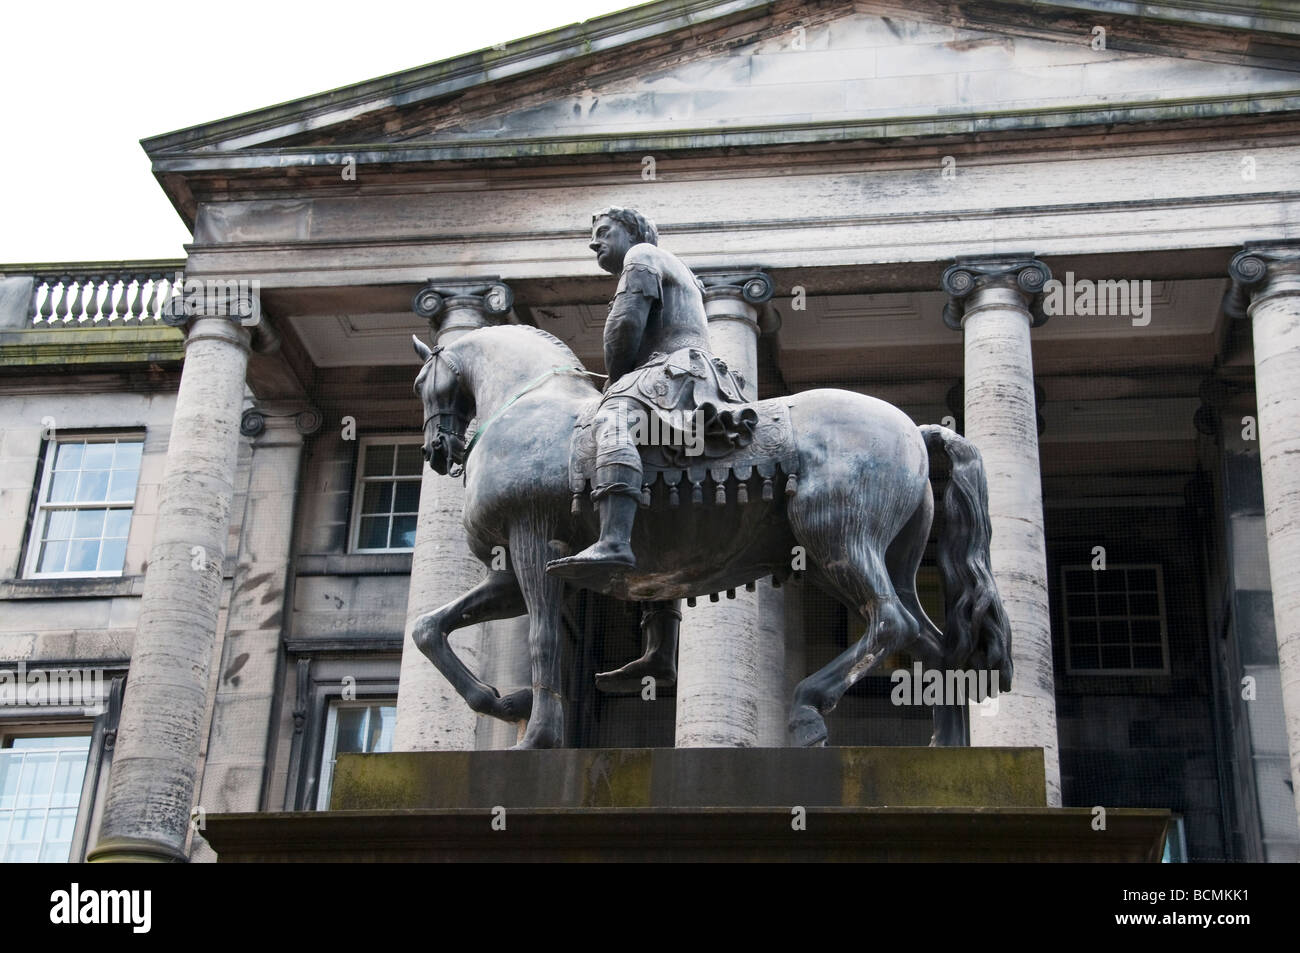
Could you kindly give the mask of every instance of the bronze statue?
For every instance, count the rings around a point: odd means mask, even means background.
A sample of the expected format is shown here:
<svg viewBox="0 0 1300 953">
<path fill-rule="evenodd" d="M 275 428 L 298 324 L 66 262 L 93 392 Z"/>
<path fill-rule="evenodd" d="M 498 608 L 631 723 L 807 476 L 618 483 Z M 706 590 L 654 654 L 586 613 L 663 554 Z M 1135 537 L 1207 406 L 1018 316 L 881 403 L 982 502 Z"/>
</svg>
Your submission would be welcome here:
<svg viewBox="0 0 1300 953">
<path fill-rule="evenodd" d="M 873 398 L 841 390 L 817 389 L 774 400 L 742 403 L 744 382 L 710 354 L 700 285 L 679 260 L 657 248 L 654 226 L 632 210 L 610 209 L 595 216 L 591 245 L 602 268 L 621 277 L 604 335 L 609 384 L 602 397 L 568 346 L 536 327 L 511 325 L 474 330 L 443 348 L 413 342 L 424 363 L 414 385 L 425 406 L 425 457 L 439 474 L 464 465 L 466 482 L 465 524 L 471 550 L 490 568 L 486 579 L 469 592 L 416 621 L 414 641 L 477 712 L 527 725 L 519 747 L 558 747 L 565 742 L 561 697 L 559 614 L 568 585 L 647 604 L 647 652 L 643 658 L 603 678 L 619 684 L 642 672 L 671 671 L 677 601 L 790 575 L 793 558 L 807 563 L 806 577 L 866 621 L 866 630 L 842 655 L 797 685 L 788 724 L 793 744 L 826 744 L 825 716 L 849 687 L 890 654 L 906 649 L 930 668 L 998 670 L 1003 692 L 1011 684 L 1010 630 L 991 574 L 985 477 L 979 453 L 966 439 L 940 426 L 917 426 L 895 407 Z M 446 641 L 457 627 L 528 614 L 533 686 L 503 698 L 466 668 Z M 922 610 L 914 588 L 934 512 L 929 453 L 951 463 L 939 547 L 939 568 L 946 599 L 946 627 L 940 632 Z M 935 708 L 935 743 L 959 744 L 962 712 Z M 646 447 L 630 436 L 656 423 L 661 439 Z M 493 549 L 508 549 L 509 567 L 493 570 Z M 470 440 L 465 432 L 475 416 L 484 423 Z"/>
</svg>

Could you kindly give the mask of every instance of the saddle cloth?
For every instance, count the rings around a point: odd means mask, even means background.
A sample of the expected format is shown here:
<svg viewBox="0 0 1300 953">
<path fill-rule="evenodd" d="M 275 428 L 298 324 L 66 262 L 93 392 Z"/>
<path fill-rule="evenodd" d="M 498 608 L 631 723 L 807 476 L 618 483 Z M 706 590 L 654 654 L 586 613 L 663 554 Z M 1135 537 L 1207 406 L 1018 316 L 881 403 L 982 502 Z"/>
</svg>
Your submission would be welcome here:
<svg viewBox="0 0 1300 953">
<path fill-rule="evenodd" d="M 706 489 L 714 505 L 724 505 L 730 498 L 741 504 L 749 502 L 751 481 L 755 476 L 763 482 L 757 489 L 762 500 L 773 500 L 775 487 L 783 485 L 786 496 L 792 496 L 797 488 L 798 452 L 786 399 L 780 398 L 756 402 L 725 405 L 727 414 L 746 423 L 752 438 L 744 445 L 717 456 L 704 452 L 704 439 L 692 432 L 694 425 L 670 428 L 652 414 L 647 416 L 642 440 L 636 439 L 643 466 L 642 507 L 661 497 L 672 507 L 689 497 L 693 504 L 705 503 Z M 579 417 L 570 445 L 570 488 L 573 495 L 573 512 L 578 513 L 584 499 L 589 500 L 595 477 L 596 442 L 593 423 L 601 400 L 593 400 Z"/>
</svg>

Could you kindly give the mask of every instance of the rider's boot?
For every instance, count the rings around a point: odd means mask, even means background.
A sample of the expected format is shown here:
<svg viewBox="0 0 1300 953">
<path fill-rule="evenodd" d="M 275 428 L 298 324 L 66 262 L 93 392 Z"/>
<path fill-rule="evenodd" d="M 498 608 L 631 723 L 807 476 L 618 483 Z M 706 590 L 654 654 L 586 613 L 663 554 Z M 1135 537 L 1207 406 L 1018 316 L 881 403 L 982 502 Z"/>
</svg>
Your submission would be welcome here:
<svg viewBox="0 0 1300 953">
<path fill-rule="evenodd" d="M 634 693 L 643 691 L 645 677 L 653 678 L 657 690 L 675 686 L 677 670 L 676 659 L 681 613 L 678 601 L 662 601 L 643 604 L 641 627 L 645 635 L 645 651 L 642 657 L 616 670 L 595 675 L 598 690 L 611 693 Z"/>
<path fill-rule="evenodd" d="M 590 588 L 600 588 L 617 571 L 635 567 L 636 562 L 630 544 L 633 523 L 639 503 L 641 468 L 624 463 L 603 464 L 597 468 L 597 487 L 592 496 L 596 501 L 600 517 L 600 537 L 597 542 L 575 555 L 549 562 L 546 568 L 548 574 L 578 581 Z"/>
</svg>

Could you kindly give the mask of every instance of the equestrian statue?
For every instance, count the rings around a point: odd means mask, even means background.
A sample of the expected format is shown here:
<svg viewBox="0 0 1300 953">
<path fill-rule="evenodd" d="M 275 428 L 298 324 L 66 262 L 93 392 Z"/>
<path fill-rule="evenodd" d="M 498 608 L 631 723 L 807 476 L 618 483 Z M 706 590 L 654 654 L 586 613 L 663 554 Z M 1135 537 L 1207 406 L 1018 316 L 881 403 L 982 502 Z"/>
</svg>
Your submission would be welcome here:
<svg viewBox="0 0 1300 953">
<path fill-rule="evenodd" d="M 744 378 L 711 353 L 701 282 L 677 257 L 660 248 L 654 224 L 632 208 L 608 208 L 593 217 L 590 246 L 600 268 L 620 278 L 603 332 L 608 381 L 602 394 L 567 344 L 528 324 L 485 327 L 433 348 L 413 338 L 423 364 L 414 384 L 425 410 L 423 453 L 434 472 L 465 477 L 464 523 L 471 552 L 489 568 L 481 584 L 416 621 L 414 642 L 477 713 L 526 724 L 518 748 L 561 747 L 564 742 L 559 615 L 567 593 L 580 587 L 641 604 L 644 656 L 596 680 L 607 691 L 639 690 L 647 675 L 662 686 L 675 681 L 680 601 L 790 575 L 797 559 L 807 580 L 843 603 L 866 627 L 841 655 L 797 684 L 787 725 L 793 745 L 825 745 L 825 718 L 847 690 L 881 661 L 902 650 L 934 670 L 997 670 L 1002 692 L 1012 685 L 1011 632 L 991 573 L 986 481 L 981 456 L 969 441 L 947 428 L 914 424 L 902 411 L 882 401 L 845 390 L 819 389 L 762 401 L 750 399 Z M 464 625 L 528 615 L 533 686 L 504 696 L 469 670 L 449 646 L 448 635 Z M 922 610 L 914 587 L 935 512 L 930 455 L 949 469 L 937 550 L 946 619 L 941 631 Z M 934 744 L 962 744 L 965 707 L 936 705 Z M 508 555 L 504 569 L 494 555 L 502 546 Z"/>
</svg>

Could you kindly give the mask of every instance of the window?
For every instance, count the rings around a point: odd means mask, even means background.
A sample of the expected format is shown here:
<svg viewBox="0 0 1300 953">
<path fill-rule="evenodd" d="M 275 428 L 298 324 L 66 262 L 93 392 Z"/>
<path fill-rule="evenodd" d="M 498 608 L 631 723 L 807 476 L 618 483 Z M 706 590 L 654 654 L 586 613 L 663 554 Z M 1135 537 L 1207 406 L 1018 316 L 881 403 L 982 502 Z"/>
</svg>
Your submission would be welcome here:
<svg viewBox="0 0 1300 953">
<path fill-rule="evenodd" d="M 422 437 L 363 438 L 359 450 L 358 474 L 353 507 L 352 552 L 387 552 L 412 550 L 414 544 L 423 462 L 420 450 Z"/>
<path fill-rule="evenodd" d="M 1072 673 L 1103 674 L 1143 674 L 1168 672 L 1168 655 L 1161 569 L 1158 565 L 1113 566 L 1096 572 L 1088 566 L 1069 566 L 1062 569 L 1068 667 Z"/>
<path fill-rule="evenodd" d="M 338 755 L 345 753 L 376 753 L 392 751 L 396 714 L 396 706 L 394 701 L 334 702 L 329 708 L 325 734 L 317 801 L 317 810 L 328 810 L 334 770 Z"/>
<path fill-rule="evenodd" d="M 49 727 L 0 734 L 0 862 L 68 862 L 72 848 L 91 743 L 90 725 L 66 729 L 61 733 Z"/>
<path fill-rule="evenodd" d="M 120 575 L 124 566 L 128 534 L 133 512 L 143 446 L 143 436 L 109 435 L 62 437 L 47 444 L 28 554 L 27 576 L 83 577 Z"/>
</svg>

